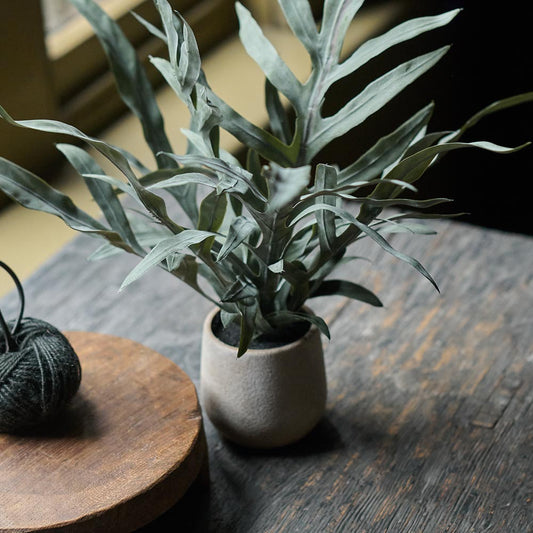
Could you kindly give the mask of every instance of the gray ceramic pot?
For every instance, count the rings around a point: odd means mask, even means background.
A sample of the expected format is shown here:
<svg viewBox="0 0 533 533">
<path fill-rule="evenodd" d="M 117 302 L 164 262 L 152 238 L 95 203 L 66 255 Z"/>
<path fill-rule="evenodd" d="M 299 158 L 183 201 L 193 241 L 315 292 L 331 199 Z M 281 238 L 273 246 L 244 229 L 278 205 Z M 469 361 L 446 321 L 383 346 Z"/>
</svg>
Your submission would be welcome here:
<svg viewBox="0 0 533 533">
<path fill-rule="evenodd" d="M 324 413 L 327 393 L 323 352 L 319 331 L 314 326 L 299 340 L 278 348 L 248 350 L 241 358 L 237 359 L 237 349 L 222 342 L 213 334 L 211 323 L 218 310 L 214 309 L 205 319 L 203 331 L 201 363 L 201 394 L 203 409 L 217 429 L 228 439 L 243 446 L 255 448 L 270 448 L 282 446 L 295 442 L 311 431 Z"/>
</svg>

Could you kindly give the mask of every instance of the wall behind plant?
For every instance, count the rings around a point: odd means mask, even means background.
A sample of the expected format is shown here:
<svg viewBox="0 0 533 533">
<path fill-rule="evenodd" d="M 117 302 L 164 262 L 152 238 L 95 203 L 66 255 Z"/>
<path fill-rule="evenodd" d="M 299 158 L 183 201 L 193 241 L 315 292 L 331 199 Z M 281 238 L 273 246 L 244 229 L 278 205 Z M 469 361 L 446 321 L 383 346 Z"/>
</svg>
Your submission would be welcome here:
<svg viewBox="0 0 533 533">
<path fill-rule="evenodd" d="M 510 0 L 497 9 L 482 0 L 434 0 L 426 2 L 412 2 L 411 16 L 432 15 L 458 7 L 465 8 L 450 25 L 394 49 L 391 54 L 374 61 L 342 87 L 335 87 L 337 106 L 355 89 L 364 87 L 374 76 L 409 58 L 446 44 L 453 43 L 451 50 L 438 65 L 368 121 L 344 143 L 322 155 L 327 158 L 347 161 L 371 145 L 377 136 L 387 133 L 432 99 L 436 102 L 436 109 L 430 127 L 433 131 L 458 128 L 469 116 L 493 101 L 515 94 L 533 90 L 533 38 L 529 20 L 520 1 Z M 533 181 L 533 146 L 518 153 L 502 156 L 474 150 L 464 150 L 449 154 L 419 182 L 420 195 L 453 197 L 455 201 L 439 211 L 470 212 L 461 219 L 480 225 L 529 234 L 533 234 L 532 202 L 525 192 Z M 533 104 L 527 104 L 485 119 L 468 134 L 467 140 L 488 140 L 511 146 L 533 140 Z"/>
</svg>

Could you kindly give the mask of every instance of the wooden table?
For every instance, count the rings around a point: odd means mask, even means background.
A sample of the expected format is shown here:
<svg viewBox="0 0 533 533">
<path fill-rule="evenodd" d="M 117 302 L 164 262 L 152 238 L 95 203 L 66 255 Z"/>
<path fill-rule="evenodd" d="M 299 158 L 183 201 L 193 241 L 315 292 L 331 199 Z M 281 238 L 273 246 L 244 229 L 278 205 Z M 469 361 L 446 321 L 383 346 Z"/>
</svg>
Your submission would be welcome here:
<svg viewBox="0 0 533 533">
<path fill-rule="evenodd" d="M 286 449 L 261 453 L 244 450 L 222 440 L 207 420 L 206 429 L 210 462 L 210 487 L 195 486 L 174 509 L 143 530 L 227 533 L 336 532 L 523 533 L 533 530 L 533 247 L 531 238 L 475 228 L 454 222 L 436 224 L 439 237 L 394 238 L 395 246 L 419 258 L 432 273 L 443 290 L 440 296 L 414 270 L 381 251 L 371 242 L 362 241 L 356 253 L 373 257 L 375 263 L 353 262 L 351 278 L 376 290 L 385 302 L 384 310 L 336 297 L 312 301 L 329 322 L 333 340 L 325 346 L 329 391 L 327 415 L 308 439 Z M 69 245 L 25 283 L 29 315 L 42 318 L 65 330 L 91 330 L 125 337 L 138 341 L 172 359 L 198 384 L 201 319 L 210 305 L 163 271 L 155 271 L 120 294 L 116 290 L 136 259 L 127 257 L 93 264 L 84 259 L 99 243 L 82 236 Z M 12 293 L 0 303 L 6 315 L 14 312 L 16 297 Z"/>
</svg>

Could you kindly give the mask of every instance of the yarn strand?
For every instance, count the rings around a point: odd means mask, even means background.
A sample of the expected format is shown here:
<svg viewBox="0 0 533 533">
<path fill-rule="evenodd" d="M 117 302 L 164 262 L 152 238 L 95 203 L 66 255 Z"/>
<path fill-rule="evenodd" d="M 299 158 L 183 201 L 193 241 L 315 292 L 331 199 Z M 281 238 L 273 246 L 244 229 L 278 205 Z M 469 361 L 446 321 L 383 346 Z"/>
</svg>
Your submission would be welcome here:
<svg viewBox="0 0 533 533">
<path fill-rule="evenodd" d="M 20 308 L 18 317 L 11 331 L 10 331 L 0 309 L 0 327 L 2 328 L 6 346 L 6 352 L 15 351 L 17 348 L 14 337 L 20 326 L 24 312 L 25 302 L 25 297 L 22 285 L 19 279 L 13 270 L 6 264 L 2 261 L 0 261 L 0 267 L 8 273 L 12 279 L 17 289 L 20 302 Z"/>
</svg>

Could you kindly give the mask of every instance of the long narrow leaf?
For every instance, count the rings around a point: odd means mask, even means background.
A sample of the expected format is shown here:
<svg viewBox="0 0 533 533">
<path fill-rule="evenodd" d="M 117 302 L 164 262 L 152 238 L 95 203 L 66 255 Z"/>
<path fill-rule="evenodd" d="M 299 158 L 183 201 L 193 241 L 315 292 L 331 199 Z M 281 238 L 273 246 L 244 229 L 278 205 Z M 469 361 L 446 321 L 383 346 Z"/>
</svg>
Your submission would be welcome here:
<svg viewBox="0 0 533 533">
<path fill-rule="evenodd" d="M 141 122 L 145 138 L 155 156 L 162 151 L 171 151 L 170 143 L 164 132 L 164 124 L 162 116 L 156 102 L 153 90 L 142 66 L 137 58 L 135 50 L 114 20 L 110 17 L 92 0 L 72 0 L 70 1 L 89 22 L 100 41 L 108 58 L 111 69 L 114 75 L 121 98 Z"/>
<path fill-rule="evenodd" d="M 16 121 L 0 106 L 0 117 L 13 125 L 40 131 L 70 135 L 86 142 L 92 146 L 107 158 L 123 173 L 137 193 L 139 198 L 148 211 L 152 213 L 156 218 L 176 233 L 183 229 L 168 217 L 164 200 L 160 197 L 152 193 L 142 186 L 132 169 L 127 158 L 120 150 L 105 142 L 88 136 L 76 128 L 58 121 L 45 119 Z"/>
<path fill-rule="evenodd" d="M 195 244 L 198 244 L 216 234 L 211 232 L 195 230 L 185 230 L 179 234 L 161 241 L 145 256 L 127 276 L 121 285 L 120 290 L 138 279 L 150 269 L 165 260 L 169 255 L 180 252 Z"/>
<path fill-rule="evenodd" d="M 310 207 L 296 217 L 291 221 L 291 225 L 295 224 L 301 219 L 318 210 L 324 209 L 332 211 L 336 215 L 370 237 L 386 251 L 392 255 L 414 267 L 420 273 L 430 281 L 437 291 L 439 290 L 436 283 L 428 272 L 419 261 L 393 248 L 379 233 L 357 219 L 352 215 L 343 209 L 326 204 L 318 204 Z"/>
<path fill-rule="evenodd" d="M 324 5 L 322 23 L 320 32 L 322 57 L 327 58 L 332 58 L 336 60 L 339 58 L 346 33 L 349 26 L 358 10 L 362 5 L 364 0 L 325 0 Z"/>
<path fill-rule="evenodd" d="M 280 165 L 288 166 L 293 163 L 293 159 L 290 147 L 265 130 L 254 125 L 227 104 L 210 90 L 208 88 L 208 94 L 209 98 L 220 111 L 222 115 L 222 119 L 221 126 L 249 148 L 253 149 L 263 157 Z"/>
<path fill-rule="evenodd" d="M 453 20 L 460 11 L 460 9 L 456 9 L 436 16 L 420 17 L 405 22 L 393 28 L 384 34 L 364 42 L 354 53 L 334 70 L 329 82 L 332 83 L 352 73 L 372 59 L 376 57 L 393 46 L 411 39 L 423 33 L 446 25 Z"/>
<path fill-rule="evenodd" d="M 310 166 L 306 166 L 293 168 L 285 168 L 272 164 L 270 167 L 270 171 L 267 175 L 267 179 L 270 191 L 267 209 L 270 212 L 279 210 L 286 206 L 299 195 L 304 188 L 308 186 L 310 178 Z"/>
<path fill-rule="evenodd" d="M 283 323 L 307 321 L 316 326 L 322 334 L 323 333 L 329 340 L 330 336 L 329 329 L 325 321 L 321 318 L 315 315 L 311 315 L 302 312 L 286 311 L 277 311 L 275 315 L 271 316 L 267 315 L 265 318 L 276 323 Z"/>
<path fill-rule="evenodd" d="M 75 205 L 70 198 L 50 186 L 37 176 L 23 168 L 5 159 L 0 157 L 0 189 L 14 201 L 27 208 L 53 214 L 62 219 L 68 226 L 77 231 L 100 236 L 106 239 L 114 245 L 131 252 L 132 250 L 127 244 L 123 242 L 119 234 L 109 230 L 99 222 Z"/>
<path fill-rule="evenodd" d="M 303 87 L 283 60 L 282 60 L 273 46 L 270 42 L 264 35 L 261 29 L 249 11 L 241 4 L 237 1 L 236 9 L 240 24 L 239 36 L 247 52 L 261 68 L 270 81 L 299 111 L 300 93 Z"/>
<path fill-rule="evenodd" d="M 257 229 L 256 224 L 245 216 L 239 216 L 234 219 L 230 227 L 225 241 L 217 256 L 217 263 L 223 260 L 251 235 L 251 233 Z"/>
<path fill-rule="evenodd" d="M 307 50 L 314 64 L 318 63 L 318 50 L 319 38 L 312 12 L 308 0 L 279 0 L 280 5 L 284 13 L 286 19 L 290 27 L 295 35 Z"/>
<path fill-rule="evenodd" d="M 316 154 L 325 146 L 334 139 L 344 134 L 361 123 L 391 100 L 395 96 L 438 62 L 450 47 L 446 46 L 439 49 L 406 62 L 395 68 L 369 84 L 364 90 L 335 114 L 322 120 L 320 127 L 316 130 L 310 140 L 310 156 Z"/>
<path fill-rule="evenodd" d="M 319 286 L 309 297 L 315 297 L 331 295 L 340 295 L 366 303 L 378 307 L 382 307 L 383 305 L 379 298 L 370 290 L 358 284 L 349 281 L 341 280 L 327 280 L 322 282 Z"/>
<path fill-rule="evenodd" d="M 404 152 L 419 132 L 428 124 L 433 112 L 434 104 L 430 103 L 419 111 L 390 134 L 382 138 L 358 159 L 355 162 L 339 172 L 338 179 L 339 186 L 347 183 L 351 183 L 356 180 L 365 180 L 367 181 L 380 176 L 384 169 L 396 161 Z"/>
<path fill-rule="evenodd" d="M 335 214 L 325 210 L 319 210 L 316 214 L 319 241 L 322 252 L 326 252 L 330 251 L 336 237 Z M 337 172 L 335 168 L 331 166 L 319 164 L 317 167 L 314 189 L 318 191 L 328 189 L 334 189 L 337 184 Z M 332 195 L 314 198 L 316 203 L 326 203 L 335 206 L 338 200 Z"/>
<path fill-rule="evenodd" d="M 139 254 L 144 255 L 144 250 L 139 244 L 133 232 L 124 210 L 113 189 L 113 186 L 100 180 L 96 180 L 83 177 L 87 174 L 104 174 L 103 170 L 89 154 L 84 150 L 74 145 L 62 144 L 57 145 L 58 150 L 62 152 L 71 164 L 85 180 L 85 182 L 94 199 L 98 204 L 111 228 L 122 236 L 125 241 Z"/>
<path fill-rule="evenodd" d="M 277 137 L 287 144 L 291 143 L 291 130 L 287 113 L 279 97 L 278 91 L 266 77 L 265 82 L 265 102 L 270 121 L 270 125 L 273 132 Z"/>
<path fill-rule="evenodd" d="M 533 92 L 527 92 L 497 101 L 487 106 L 473 116 L 457 131 L 450 133 L 450 135 L 443 139 L 442 142 L 451 142 L 456 141 L 469 129 L 479 122 L 483 118 L 495 112 L 519 105 L 523 103 L 532 102 L 533 100 Z"/>
</svg>

